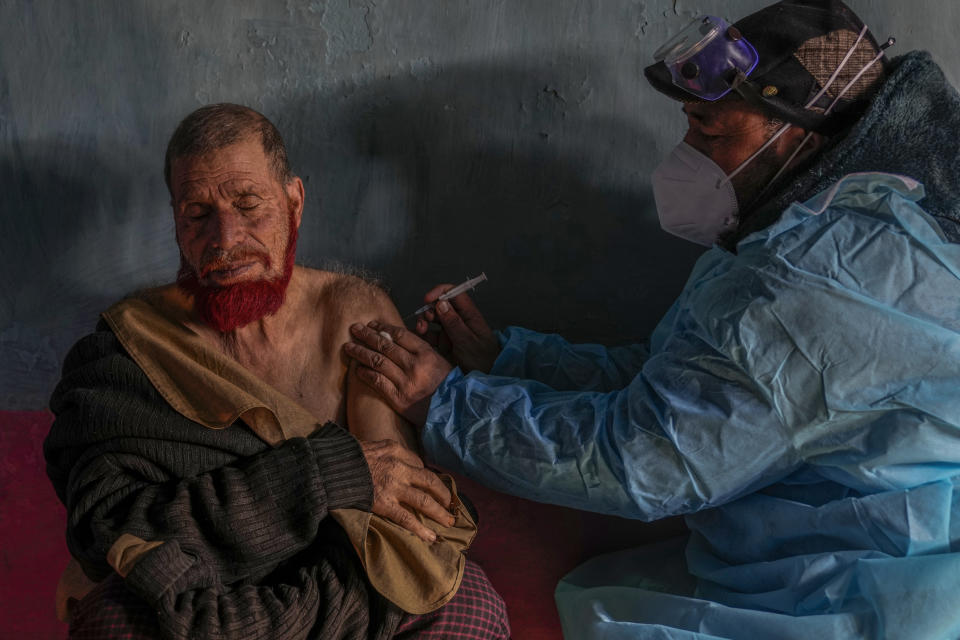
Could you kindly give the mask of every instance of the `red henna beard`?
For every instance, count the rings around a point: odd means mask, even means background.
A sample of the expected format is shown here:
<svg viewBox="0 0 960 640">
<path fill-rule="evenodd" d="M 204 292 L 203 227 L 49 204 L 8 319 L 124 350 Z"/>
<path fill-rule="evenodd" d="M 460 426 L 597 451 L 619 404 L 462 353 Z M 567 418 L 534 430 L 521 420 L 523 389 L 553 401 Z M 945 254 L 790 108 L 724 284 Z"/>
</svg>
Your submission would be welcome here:
<svg viewBox="0 0 960 640">
<path fill-rule="evenodd" d="M 181 264 L 177 278 L 177 284 L 183 291 L 194 296 L 195 306 L 203 321 L 218 332 L 225 333 L 275 313 L 282 306 L 293 271 L 298 231 L 292 211 L 288 218 L 289 227 L 288 242 L 284 258 L 283 272 L 278 278 L 242 282 L 221 286 L 202 285 L 195 270 L 187 262 L 181 252 Z M 252 258 L 260 261 L 267 270 L 272 265 L 268 254 L 244 247 L 224 255 L 201 258 L 200 270 L 201 276 L 213 269 L 227 267 L 231 264 Z"/>
</svg>

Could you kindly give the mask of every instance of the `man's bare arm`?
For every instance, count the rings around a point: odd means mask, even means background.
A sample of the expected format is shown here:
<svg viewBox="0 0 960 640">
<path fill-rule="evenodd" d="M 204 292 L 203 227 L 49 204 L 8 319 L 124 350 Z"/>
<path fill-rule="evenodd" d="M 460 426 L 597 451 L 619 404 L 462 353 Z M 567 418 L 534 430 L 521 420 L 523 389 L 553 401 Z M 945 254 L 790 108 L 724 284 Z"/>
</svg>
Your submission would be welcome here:
<svg viewBox="0 0 960 640">
<path fill-rule="evenodd" d="M 393 410 L 380 395 L 356 376 L 356 361 L 350 360 L 346 383 L 347 403 L 347 428 L 358 440 L 367 441 L 394 440 L 419 454 L 420 448 L 415 430 L 407 421 Z M 366 289 L 354 299 L 363 302 L 363 308 L 357 308 L 352 318 L 346 316 L 341 338 L 344 344 L 350 340 L 349 325 L 355 322 L 367 323 L 373 319 L 393 325 L 401 325 L 402 321 L 396 307 L 384 291 L 367 283 L 359 283 L 358 287 Z"/>
<path fill-rule="evenodd" d="M 360 442 L 369 467 L 374 487 L 373 512 L 391 520 L 429 542 L 436 540 L 436 534 L 413 515 L 418 512 L 445 526 L 451 526 L 455 518 L 446 510 L 452 499 L 447 488 L 432 471 L 425 469 L 419 455 L 419 442 L 413 427 L 390 407 L 382 397 L 356 377 L 356 363 L 351 360 L 346 377 L 347 411 L 347 427 Z M 352 290 L 342 297 L 350 302 L 342 307 L 345 311 L 339 337 L 344 343 L 350 339 L 349 327 L 355 323 L 387 318 L 398 323 L 402 321 L 393 303 L 382 289 L 351 278 Z"/>
</svg>

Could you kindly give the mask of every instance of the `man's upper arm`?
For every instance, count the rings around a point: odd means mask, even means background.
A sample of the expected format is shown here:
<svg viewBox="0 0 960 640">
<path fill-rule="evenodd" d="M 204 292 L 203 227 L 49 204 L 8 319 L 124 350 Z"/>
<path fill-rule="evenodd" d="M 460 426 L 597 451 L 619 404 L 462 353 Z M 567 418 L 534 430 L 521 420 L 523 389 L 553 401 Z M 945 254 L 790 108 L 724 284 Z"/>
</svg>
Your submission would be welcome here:
<svg viewBox="0 0 960 640">
<path fill-rule="evenodd" d="M 413 450 L 419 449 L 416 435 L 411 425 L 389 407 L 380 395 L 357 377 L 355 361 L 351 361 L 347 374 L 346 388 L 347 396 L 347 425 L 351 433 L 361 440 L 379 440 L 388 439 L 400 441 Z M 354 323 L 365 324 L 373 320 L 402 327 L 403 322 L 396 307 L 384 290 L 374 285 L 358 280 L 351 283 L 352 291 L 346 295 L 351 301 L 344 316 L 340 333 L 341 345 L 350 339 L 349 326 Z"/>
</svg>

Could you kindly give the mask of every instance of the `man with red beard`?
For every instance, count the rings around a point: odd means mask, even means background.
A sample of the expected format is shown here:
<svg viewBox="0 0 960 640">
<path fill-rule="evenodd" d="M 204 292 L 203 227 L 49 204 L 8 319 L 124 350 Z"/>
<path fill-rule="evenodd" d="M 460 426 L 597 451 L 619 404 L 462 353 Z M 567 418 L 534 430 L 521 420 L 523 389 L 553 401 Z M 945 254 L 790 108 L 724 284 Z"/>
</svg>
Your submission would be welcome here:
<svg viewBox="0 0 960 640">
<path fill-rule="evenodd" d="M 398 312 L 382 290 L 356 277 L 294 265 L 296 242 L 304 205 L 304 185 L 290 170 L 280 133 L 263 115 L 240 105 L 220 104 L 198 109 L 179 124 L 168 145 L 164 172 L 171 195 L 181 266 L 176 283 L 136 294 L 105 311 L 95 333 L 81 340 L 66 358 L 63 377 L 50 403 L 57 418 L 44 445 L 49 475 L 68 512 L 67 542 L 74 559 L 58 589 L 58 610 L 70 620 L 72 637 L 274 638 L 509 637 L 505 608 L 480 569 L 462 557 L 477 528 L 451 481 L 424 468 L 408 425 L 365 385 L 358 383 L 341 349 L 354 322 L 399 322 Z"/>
</svg>

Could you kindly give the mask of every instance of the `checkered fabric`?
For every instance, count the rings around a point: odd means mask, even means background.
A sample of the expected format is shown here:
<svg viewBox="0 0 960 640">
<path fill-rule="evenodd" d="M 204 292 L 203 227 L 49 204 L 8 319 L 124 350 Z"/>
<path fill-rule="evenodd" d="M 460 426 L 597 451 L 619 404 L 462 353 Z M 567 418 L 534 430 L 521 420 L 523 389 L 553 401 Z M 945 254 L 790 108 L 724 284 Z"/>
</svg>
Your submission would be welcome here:
<svg viewBox="0 0 960 640">
<path fill-rule="evenodd" d="M 505 604 L 480 567 L 468 560 L 459 592 L 443 607 L 426 615 L 409 615 L 404 618 L 394 637 L 400 640 L 425 640 L 436 639 L 459 640 L 496 640 L 510 638 L 510 630 Z M 155 613 L 148 606 L 129 591 L 120 577 L 113 573 L 73 607 L 69 635 L 70 640 L 152 640 L 157 637 Z"/>
<path fill-rule="evenodd" d="M 443 607 L 431 613 L 416 616 L 411 615 L 404 618 L 394 638 L 398 640 L 427 640 L 431 639 L 460 640 L 497 640 L 510 638 L 510 628 L 504 601 L 494 589 L 487 576 L 478 565 L 467 560 L 461 585 L 456 595 Z"/>
<path fill-rule="evenodd" d="M 852 47 L 857 43 L 857 33 L 843 28 L 805 41 L 793 55 L 800 63 L 815 79 L 820 87 L 824 86 Z M 877 48 L 869 38 L 863 38 L 859 43 L 833 83 L 826 91 L 826 95 L 831 99 L 852 80 L 855 75 L 872 60 L 877 53 Z M 868 99 L 877 91 L 884 78 L 883 65 L 877 64 L 869 68 L 844 94 L 844 98 L 848 100 Z"/>
<path fill-rule="evenodd" d="M 68 637 L 72 640 L 151 640 L 156 637 L 157 629 L 155 613 L 149 606 L 128 590 L 119 575 L 113 574 L 100 583 L 71 609 L 71 619 Z"/>
</svg>

